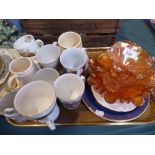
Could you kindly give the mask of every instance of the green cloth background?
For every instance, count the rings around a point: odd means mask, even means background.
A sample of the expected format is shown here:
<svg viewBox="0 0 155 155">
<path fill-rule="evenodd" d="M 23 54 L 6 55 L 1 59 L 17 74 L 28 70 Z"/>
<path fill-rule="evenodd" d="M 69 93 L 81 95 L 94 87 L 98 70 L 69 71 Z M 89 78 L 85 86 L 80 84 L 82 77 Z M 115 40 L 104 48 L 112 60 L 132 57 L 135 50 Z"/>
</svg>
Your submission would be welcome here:
<svg viewBox="0 0 155 155">
<path fill-rule="evenodd" d="M 74 134 L 81 135 L 91 135 L 89 134 L 97 135 L 104 134 L 108 135 L 115 134 L 113 135 L 120 134 L 124 135 L 135 134 L 155 134 L 155 123 L 154 123 L 143 125 L 131 126 L 133 125 L 127 126 L 57 126 L 56 130 L 52 132 L 46 127 L 39 128 L 31 127 L 32 128 L 26 127 L 28 128 L 15 127 L 7 123 L 5 119 L 4 118 L 0 116 L 0 134 L 14 134 L 27 135 L 25 134 L 34 135 L 34 134 L 41 135 L 53 134 L 62 135 L 66 134 L 71 135 L 76 135 Z M 131 40 L 136 42 L 140 45 L 144 47 L 151 55 L 155 55 L 155 33 L 150 25 L 149 25 L 147 20 L 121 20 L 121 25 L 120 30 L 117 36 L 117 40 Z"/>
<path fill-rule="evenodd" d="M 117 35 L 117 40 L 131 40 L 137 43 L 147 50 L 151 55 L 154 55 L 155 53 L 155 32 L 148 22 L 148 20 L 121 20 L 121 23 L 119 33 Z"/>
</svg>

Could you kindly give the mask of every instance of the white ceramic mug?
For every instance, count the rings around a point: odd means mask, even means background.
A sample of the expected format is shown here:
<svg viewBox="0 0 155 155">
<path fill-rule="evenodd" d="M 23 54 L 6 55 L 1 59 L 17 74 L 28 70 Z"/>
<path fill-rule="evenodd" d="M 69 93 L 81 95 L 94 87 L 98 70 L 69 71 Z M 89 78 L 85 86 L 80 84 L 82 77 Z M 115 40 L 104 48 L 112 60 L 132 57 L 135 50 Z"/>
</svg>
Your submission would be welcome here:
<svg viewBox="0 0 155 155">
<path fill-rule="evenodd" d="M 36 54 L 36 60 L 40 65 L 43 68 L 56 68 L 58 63 L 59 57 L 61 52 L 58 46 L 57 46 L 53 44 L 49 44 L 45 45 L 38 50 Z"/>
<path fill-rule="evenodd" d="M 64 74 L 57 78 L 57 80 L 55 82 L 54 86 L 56 94 L 56 95 L 60 101 L 66 109 L 73 109 L 77 108 L 80 104 L 82 96 L 84 92 L 85 86 L 83 81 L 82 78 L 74 74 L 72 74 L 66 73 L 68 74 Z"/>
<path fill-rule="evenodd" d="M 32 81 L 36 81 L 40 80 L 48 82 L 51 84 L 55 84 L 54 83 L 59 76 L 59 74 L 55 69 L 51 68 L 44 68 L 36 72 L 32 79 Z"/>
<path fill-rule="evenodd" d="M 59 114 L 59 108 L 57 104 L 56 103 L 56 98 L 55 91 L 53 86 L 47 82 L 43 81 L 34 81 L 27 84 L 20 89 L 15 96 L 14 101 L 14 108 L 5 109 L 4 114 L 7 118 L 10 118 L 20 122 L 28 120 L 38 120 L 47 124 L 51 130 L 55 129 L 55 125 L 54 122 L 57 118 Z"/>
<path fill-rule="evenodd" d="M 65 50 L 61 53 L 60 57 L 60 61 L 62 65 L 65 70 L 65 72 L 70 73 L 74 73 L 80 76 L 80 75 L 84 75 L 85 74 L 86 66 L 88 58 L 86 54 L 82 49 L 76 48 L 70 48 Z"/>
<path fill-rule="evenodd" d="M 78 48 L 82 48 L 82 42 L 81 37 L 78 33 L 69 31 L 70 32 L 66 32 L 60 35 L 58 39 L 58 44 L 61 50 L 62 51 L 68 48 L 72 48 L 73 47 Z"/>
<path fill-rule="evenodd" d="M 11 90 L 12 86 L 12 84 L 16 78 L 17 83 L 18 82 L 20 82 L 20 85 L 24 85 L 32 81 L 32 78 L 37 71 L 37 68 L 36 68 L 34 63 L 32 59 L 30 58 L 23 57 L 19 57 L 17 58 L 16 58 L 10 63 L 9 68 L 10 71 L 13 75 L 9 78 L 8 82 L 8 86 Z"/>
<path fill-rule="evenodd" d="M 14 44 L 13 45 L 14 48 L 18 50 L 18 51 L 21 56 L 25 56 L 28 57 L 32 55 L 30 54 L 35 55 L 37 51 L 37 50 L 43 46 L 45 44 L 39 39 L 35 40 L 33 36 L 31 35 L 25 35 L 16 40 Z"/>
</svg>

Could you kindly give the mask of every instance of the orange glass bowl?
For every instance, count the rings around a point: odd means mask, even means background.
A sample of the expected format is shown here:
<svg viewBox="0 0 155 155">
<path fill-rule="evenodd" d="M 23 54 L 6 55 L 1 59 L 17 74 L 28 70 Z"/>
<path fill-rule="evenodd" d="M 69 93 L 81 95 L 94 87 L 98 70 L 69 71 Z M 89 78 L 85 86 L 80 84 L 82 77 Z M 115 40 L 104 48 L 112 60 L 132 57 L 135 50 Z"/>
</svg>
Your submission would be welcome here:
<svg viewBox="0 0 155 155">
<path fill-rule="evenodd" d="M 154 86 L 154 84 L 155 78 L 154 80 L 155 71 L 153 67 L 153 61 L 151 57 L 143 48 L 139 46 L 135 43 L 130 41 L 127 41 L 123 42 L 117 42 L 111 46 L 112 47 L 105 52 L 94 57 L 90 59 L 89 67 L 90 75 L 88 79 L 88 83 L 101 95 L 103 96 L 105 100 L 109 103 L 115 103 L 116 100 L 120 100 L 121 103 L 125 102 L 133 102 L 136 106 L 140 106 L 143 102 L 143 98 L 151 92 Z"/>
</svg>

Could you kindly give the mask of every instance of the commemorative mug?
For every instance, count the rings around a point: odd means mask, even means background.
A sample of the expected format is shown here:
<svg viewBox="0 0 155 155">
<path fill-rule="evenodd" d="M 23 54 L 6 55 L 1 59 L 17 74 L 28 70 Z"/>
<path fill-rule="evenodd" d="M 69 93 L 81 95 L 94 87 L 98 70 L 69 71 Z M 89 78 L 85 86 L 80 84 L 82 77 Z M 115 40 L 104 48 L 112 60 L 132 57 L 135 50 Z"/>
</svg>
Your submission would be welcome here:
<svg viewBox="0 0 155 155">
<path fill-rule="evenodd" d="M 88 60 L 88 58 L 86 54 L 82 49 L 76 48 L 70 48 L 65 50 L 61 53 L 60 58 L 60 62 L 62 65 L 65 71 L 65 72 L 69 73 L 73 73 L 78 75 L 81 76 L 79 75 L 84 75 L 85 73 Z"/>
<path fill-rule="evenodd" d="M 33 81 L 25 85 L 21 88 L 19 90 L 16 94 L 14 100 L 13 104 L 14 108 L 8 108 L 4 110 L 4 116 L 11 119 L 18 121 L 16 122 L 21 122 L 29 120 L 37 120 L 44 123 L 47 123 L 48 127 L 52 130 L 56 129 L 55 128 L 55 126 L 54 122 L 57 118 L 59 115 L 60 111 L 58 106 L 56 102 L 56 98 L 55 91 L 53 86 L 47 82 L 43 81 Z"/>
<path fill-rule="evenodd" d="M 55 88 L 56 95 L 62 104 L 66 109 L 71 109 L 69 110 L 75 109 L 80 105 L 81 99 L 84 92 L 85 86 L 83 79 L 75 74 L 73 74 L 67 73 L 62 75 L 57 78 L 54 84 L 54 88 Z"/>
<path fill-rule="evenodd" d="M 42 47 L 44 44 L 40 39 L 35 40 L 33 36 L 31 35 L 25 35 L 17 39 L 13 45 L 14 48 L 18 51 L 19 55 L 26 57 L 30 57 L 35 55 L 38 49 Z"/>
</svg>

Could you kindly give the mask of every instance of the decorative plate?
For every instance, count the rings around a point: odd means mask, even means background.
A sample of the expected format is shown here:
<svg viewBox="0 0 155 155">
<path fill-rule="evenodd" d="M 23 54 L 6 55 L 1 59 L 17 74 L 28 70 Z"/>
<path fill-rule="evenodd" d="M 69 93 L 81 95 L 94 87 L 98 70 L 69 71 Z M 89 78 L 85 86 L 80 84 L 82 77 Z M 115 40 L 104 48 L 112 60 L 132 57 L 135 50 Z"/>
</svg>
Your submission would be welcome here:
<svg viewBox="0 0 155 155">
<path fill-rule="evenodd" d="M 99 104 L 98 103 L 94 97 L 92 92 L 91 88 L 87 82 L 84 84 L 86 85 L 84 94 L 82 99 L 84 103 L 90 111 L 97 115 L 99 117 L 103 119 L 109 120 L 110 121 L 121 122 L 130 121 L 135 119 L 141 116 L 146 110 L 149 104 L 149 97 L 144 98 L 144 102 L 141 107 L 137 107 L 131 111 L 127 112 L 119 112 L 108 109 Z"/>
</svg>

